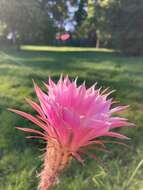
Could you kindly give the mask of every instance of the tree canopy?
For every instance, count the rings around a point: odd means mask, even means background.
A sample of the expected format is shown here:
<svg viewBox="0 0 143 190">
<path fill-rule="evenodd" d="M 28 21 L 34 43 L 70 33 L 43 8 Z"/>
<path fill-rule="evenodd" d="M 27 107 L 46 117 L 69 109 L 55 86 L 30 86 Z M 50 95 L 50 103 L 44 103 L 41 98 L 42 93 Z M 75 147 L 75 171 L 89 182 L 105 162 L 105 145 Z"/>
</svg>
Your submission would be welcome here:
<svg viewBox="0 0 143 190">
<path fill-rule="evenodd" d="M 93 46 L 100 47 L 107 47 L 116 48 L 126 53 L 139 54 L 143 54 L 143 27 L 142 23 L 143 17 L 143 0 L 75 0 L 6 0 L 8 1 L 2 0 L 0 2 L 0 36 L 5 35 L 5 36 L 11 33 L 22 43 L 39 43 L 52 44 L 55 38 L 57 32 L 61 34 L 65 32 L 67 25 L 70 31 L 70 26 L 73 26 L 74 30 L 71 30 L 71 32 L 75 38 L 82 39 L 87 39 L 93 41 Z"/>
<path fill-rule="evenodd" d="M 53 37 L 54 33 L 53 34 L 54 28 L 52 19 L 50 19 L 47 13 L 41 9 L 38 3 L 34 0 L 22 0 L 24 1 L 18 0 L 10 0 L 4 1 L 6 0 L 1 0 L 0 3 L 0 19 L 1 23 L 5 23 L 6 27 L 6 29 L 5 27 L 6 34 L 11 32 L 16 35 L 16 37 L 20 40 L 24 42 L 28 42 L 41 41 L 43 42 L 46 41 L 50 42 Z"/>
<path fill-rule="evenodd" d="M 112 1 L 111 0 L 110 5 L 108 9 L 108 17 L 109 21 L 110 31 L 112 38 L 113 47 L 117 48 L 126 53 L 137 54 L 142 54 L 143 52 L 143 23 L 142 25 L 143 19 L 143 1 L 141 0 L 117 0 L 116 2 Z"/>
</svg>

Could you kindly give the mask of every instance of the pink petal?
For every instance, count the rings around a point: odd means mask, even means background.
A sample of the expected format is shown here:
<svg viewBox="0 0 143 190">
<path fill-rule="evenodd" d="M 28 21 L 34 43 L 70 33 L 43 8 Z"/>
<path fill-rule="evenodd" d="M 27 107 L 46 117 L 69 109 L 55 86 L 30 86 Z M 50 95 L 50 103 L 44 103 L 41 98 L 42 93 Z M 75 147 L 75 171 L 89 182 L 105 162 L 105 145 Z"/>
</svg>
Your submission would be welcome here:
<svg viewBox="0 0 143 190">
<path fill-rule="evenodd" d="M 119 133 L 113 132 L 108 132 L 104 135 L 107 136 L 123 139 L 130 139 L 128 137 Z"/>
<path fill-rule="evenodd" d="M 16 127 L 18 129 L 25 132 L 35 133 L 40 135 L 45 136 L 45 134 L 37 130 L 28 128 Z"/>
<path fill-rule="evenodd" d="M 39 105 L 35 102 L 31 101 L 33 100 L 27 99 L 25 100 L 29 103 L 27 104 L 30 104 L 32 108 L 36 110 L 39 114 L 40 115 L 44 116 L 43 115 L 43 111 Z"/>
<path fill-rule="evenodd" d="M 113 113 L 120 112 L 129 108 L 128 104 L 127 106 L 119 106 L 115 108 L 111 109 L 110 113 Z"/>
<path fill-rule="evenodd" d="M 13 109 L 9 109 L 9 110 L 18 114 L 33 122 L 33 123 L 37 125 L 47 132 L 49 131 L 47 126 L 34 117 L 30 114 L 28 114 L 24 112 L 17 110 Z"/>
</svg>

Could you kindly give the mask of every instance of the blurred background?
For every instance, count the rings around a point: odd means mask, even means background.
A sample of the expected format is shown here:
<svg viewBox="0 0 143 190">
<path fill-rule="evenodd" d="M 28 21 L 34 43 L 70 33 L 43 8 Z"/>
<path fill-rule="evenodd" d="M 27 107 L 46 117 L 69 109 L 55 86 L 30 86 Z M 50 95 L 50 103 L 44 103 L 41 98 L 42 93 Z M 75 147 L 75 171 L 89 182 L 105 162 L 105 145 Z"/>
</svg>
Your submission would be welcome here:
<svg viewBox="0 0 143 190">
<path fill-rule="evenodd" d="M 136 128 L 125 128 L 119 131 L 129 136 L 132 139 L 124 142 L 128 144 L 129 148 L 126 148 L 120 145 L 110 144 L 106 147 L 112 152 L 106 153 L 97 151 L 95 152 L 101 161 L 85 157 L 85 167 L 81 166 L 80 164 L 73 160 L 73 165 L 66 170 L 55 188 L 57 190 L 143 190 L 143 168 L 142 164 L 143 154 L 143 0 L 0 0 L 0 190 L 36 190 L 39 178 L 36 177 L 41 169 L 41 159 L 38 157 L 43 154 L 44 142 L 37 140 L 31 140 L 24 139 L 25 135 L 21 132 L 16 130 L 14 126 L 29 127 L 37 128 L 34 125 L 20 117 L 7 111 L 8 107 L 15 108 L 35 114 L 24 101 L 25 98 L 30 98 L 36 101 L 36 97 L 33 90 L 32 78 L 42 87 L 42 81 L 47 82 L 50 75 L 56 83 L 61 73 L 67 75 L 73 80 L 77 75 L 79 77 L 78 82 L 80 85 L 85 79 L 87 87 L 97 81 L 100 88 L 110 87 L 110 90 L 116 89 L 112 96 L 123 105 L 129 103 L 130 109 L 123 114 L 132 122 L 136 124 Z"/>
</svg>

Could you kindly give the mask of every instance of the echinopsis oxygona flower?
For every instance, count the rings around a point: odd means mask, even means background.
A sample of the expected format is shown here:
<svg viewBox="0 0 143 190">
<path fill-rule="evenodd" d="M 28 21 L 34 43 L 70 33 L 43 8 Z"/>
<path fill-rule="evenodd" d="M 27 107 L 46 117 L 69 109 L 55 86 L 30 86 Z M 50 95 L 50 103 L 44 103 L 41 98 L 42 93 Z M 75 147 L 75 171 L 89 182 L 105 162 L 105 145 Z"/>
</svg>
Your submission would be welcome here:
<svg viewBox="0 0 143 190">
<path fill-rule="evenodd" d="M 85 149 L 93 147 L 94 144 L 98 149 L 98 145 L 104 145 L 104 141 L 99 139 L 99 137 L 104 136 L 108 136 L 117 138 L 122 139 L 126 139 L 127 137 L 119 133 L 111 131 L 112 129 L 125 126 L 132 126 L 133 124 L 129 123 L 127 119 L 111 115 L 113 114 L 126 109 L 129 106 L 120 106 L 113 108 L 112 103 L 113 105 L 112 99 L 109 99 L 108 97 L 110 93 L 107 93 L 107 90 L 102 91 L 100 89 L 96 89 L 94 85 L 87 89 L 84 83 L 77 87 L 76 80 L 70 81 L 68 77 L 63 78 L 61 77 L 56 85 L 49 77 L 49 82 L 45 85 L 49 93 L 44 93 L 34 82 L 35 91 L 39 100 L 40 105 L 28 99 L 26 100 L 37 113 L 35 117 L 30 114 L 21 111 L 10 109 L 12 111 L 28 119 L 41 128 L 43 132 L 39 131 L 35 129 L 16 127 L 19 129 L 26 132 L 35 133 L 37 136 L 29 136 L 26 138 L 43 138 L 47 143 L 48 141 L 44 158 L 44 164 L 43 169 L 40 175 L 40 179 L 39 190 L 49 190 L 52 188 L 55 181 L 60 172 L 65 168 L 69 161 L 72 156 L 81 162 L 83 162 L 80 154 L 87 153 Z"/>
</svg>

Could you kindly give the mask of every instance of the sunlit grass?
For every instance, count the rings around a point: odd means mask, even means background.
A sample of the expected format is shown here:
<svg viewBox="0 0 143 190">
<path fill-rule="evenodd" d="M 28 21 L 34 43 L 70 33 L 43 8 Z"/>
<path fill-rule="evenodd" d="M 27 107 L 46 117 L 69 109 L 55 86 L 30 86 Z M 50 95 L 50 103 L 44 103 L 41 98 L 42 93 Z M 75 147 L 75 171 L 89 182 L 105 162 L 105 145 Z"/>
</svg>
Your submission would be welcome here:
<svg viewBox="0 0 143 190">
<path fill-rule="evenodd" d="M 114 52 L 114 50 L 110 49 L 102 48 L 98 48 L 82 47 L 60 47 L 54 46 L 56 47 L 52 46 L 39 46 L 27 45 L 23 45 L 19 48 L 22 50 L 35 51 L 47 51 L 51 52 L 55 51 L 60 52 L 76 52 L 74 51 L 79 52 Z"/>
<path fill-rule="evenodd" d="M 143 169 L 142 164 L 136 171 L 136 168 L 143 157 L 143 142 L 142 138 L 143 134 L 143 57 L 125 57 L 110 51 L 96 51 L 95 49 L 77 52 L 77 48 L 68 51 L 70 48 L 61 51 L 60 48 L 52 49 L 55 47 L 45 47 L 46 51 L 41 50 L 38 46 L 36 51 L 18 51 L 14 49 L 5 48 L 0 50 L 0 190 L 37 190 L 38 177 L 36 177 L 40 169 L 41 161 L 38 157 L 42 153 L 43 144 L 33 144 L 29 141 L 24 139 L 25 134 L 16 130 L 14 126 L 18 126 L 27 127 L 33 125 L 22 118 L 7 111 L 8 107 L 16 108 L 31 112 L 31 110 L 24 102 L 25 97 L 36 99 L 33 89 L 32 79 L 42 86 L 42 81 L 47 81 L 50 74 L 56 82 L 61 73 L 68 74 L 70 78 L 79 77 L 79 84 L 85 80 L 88 87 L 96 81 L 98 81 L 98 86 L 108 87 L 117 91 L 112 95 L 123 104 L 131 104 L 131 109 L 124 114 L 138 127 L 130 129 L 125 128 L 121 131 L 132 138 L 127 142 L 131 148 L 127 149 L 118 145 L 109 145 L 108 148 L 112 150 L 112 153 L 96 153 L 102 160 L 103 164 L 99 164 L 96 160 L 85 158 L 86 162 L 84 167 L 74 161 L 72 166 L 67 169 L 61 178 L 60 182 L 55 189 L 58 190 L 143 190 Z M 40 141 L 33 141 L 36 143 Z"/>
</svg>

